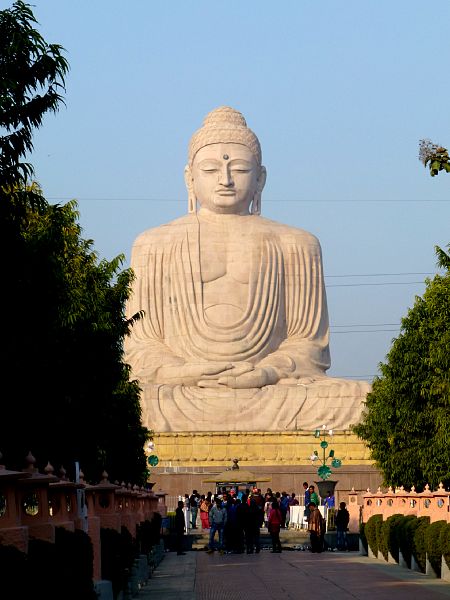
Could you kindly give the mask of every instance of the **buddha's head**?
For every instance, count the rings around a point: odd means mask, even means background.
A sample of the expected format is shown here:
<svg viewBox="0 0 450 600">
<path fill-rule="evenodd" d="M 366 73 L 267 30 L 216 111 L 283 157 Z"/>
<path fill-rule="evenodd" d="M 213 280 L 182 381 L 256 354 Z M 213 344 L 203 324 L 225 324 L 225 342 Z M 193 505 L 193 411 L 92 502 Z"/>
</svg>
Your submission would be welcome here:
<svg viewBox="0 0 450 600">
<path fill-rule="evenodd" d="M 192 137 L 189 146 L 189 162 L 185 169 L 185 178 L 189 196 L 189 212 L 195 212 L 197 203 L 203 208 L 215 213 L 238 214 L 260 213 L 260 200 L 266 177 L 266 171 L 261 162 L 261 148 L 257 137 L 247 126 L 245 119 L 241 113 L 229 107 L 219 107 L 211 112 L 205 117 L 203 125 Z"/>
</svg>

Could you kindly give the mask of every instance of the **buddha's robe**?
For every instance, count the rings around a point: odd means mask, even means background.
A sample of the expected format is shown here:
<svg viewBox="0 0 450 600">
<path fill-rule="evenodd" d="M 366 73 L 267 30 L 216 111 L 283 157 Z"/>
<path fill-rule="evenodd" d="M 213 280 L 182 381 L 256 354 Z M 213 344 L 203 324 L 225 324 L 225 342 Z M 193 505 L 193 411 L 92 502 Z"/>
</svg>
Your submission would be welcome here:
<svg viewBox="0 0 450 600">
<path fill-rule="evenodd" d="M 313 234 L 256 216 L 214 215 L 208 218 L 219 222 L 227 219 L 227 227 L 244 229 L 247 246 L 242 248 L 242 261 L 249 261 L 247 302 L 240 317 L 234 321 L 228 317 L 225 307 L 229 298 L 223 297 L 224 311 L 222 320 L 208 318 L 204 303 L 201 250 L 203 236 L 212 223 L 200 215 L 188 215 L 141 234 L 133 245 L 131 265 L 136 277 L 127 310 L 128 317 L 142 309 L 145 315 L 133 326 L 131 334 L 125 341 L 125 358 L 141 385 L 144 421 L 153 431 L 260 431 L 314 429 L 324 423 L 335 429 L 346 429 L 360 418 L 362 401 L 370 387 L 367 383 L 328 378 L 326 372 L 330 365 L 328 316 L 320 244 Z M 277 384 L 248 389 L 232 389 L 224 386 L 207 388 L 181 384 L 172 385 L 159 379 L 158 368 L 165 366 L 209 361 L 232 363 L 250 362 L 257 367 L 271 366 L 281 370 L 283 376 Z"/>
</svg>

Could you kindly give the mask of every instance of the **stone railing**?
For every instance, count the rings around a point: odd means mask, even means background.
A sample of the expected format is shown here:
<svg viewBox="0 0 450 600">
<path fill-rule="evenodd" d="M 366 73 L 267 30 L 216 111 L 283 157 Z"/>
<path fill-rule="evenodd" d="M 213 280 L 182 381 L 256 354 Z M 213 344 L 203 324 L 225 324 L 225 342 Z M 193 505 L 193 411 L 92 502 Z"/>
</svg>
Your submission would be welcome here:
<svg viewBox="0 0 450 600">
<path fill-rule="evenodd" d="M 369 489 L 363 496 L 364 503 L 361 514 L 365 523 L 374 514 L 383 514 L 383 520 L 394 514 L 413 515 L 419 517 L 424 516 L 428 516 L 431 522 L 442 520 L 450 521 L 450 514 L 449 510 L 450 502 L 450 492 L 446 491 L 441 483 L 436 491 L 431 491 L 429 485 L 426 485 L 424 491 L 420 493 L 416 492 L 414 486 L 410 491 L 406 491 L 403 486 L 395 489 L 389 487 L 385 493 L 379 487 L 376 493 L 371 493 Z"/>
<path fill-rule="evenodd" d="M 349 501 L 347 507 L 350 513 L 350 520 L 349 531 L 355 533 L 359 532 L 360 523 L 366 524 L 373 515 L 381 515 L 383 523 L 393 515 L 399 515 L 421 517 L 428 517 L 431 524 L 440 520 L 450 524 L 450 492 L 444 489 L 444 484 L 440 483 L 437 490 L 432 491 L 427 484 L 423 492 L 416 492 L 414 486 L 408 491 L 402 486 L 394 489 L 390 487 L 385 491 L 379 488 L 373 493 L 369 490 L 363 494 L 361 503 L 359 494 L 352 491 L 349 495 Z M 441 568 L 436 572 L 431 565 L 428 555 L 426 555 L 426 566 L 425 573 L 432 577 L 439 577 L 446 581 L 450 582 L 450 570 L 444 557 L 441 556 Z M 388 552 L 387 562 L 395 563 L 400 566 L 423 572 L 418 565 L 413 555 L 409 566 L 402 555 L 400 550 L 398 561 Z M 377 558 L 381 560 L 386 560 L 380 551 L 375 557 L 369 546 L 366 552 L 360 540 L 360 550 L 362 554 L 367 554 L 372 558 Z"/>
<path fill-rule="evenodd" d="M 101 558 L 100 535 L 102 528 L 111 528 L 120 532 L 123 525 L 135 537 L 138 525 L 146 520 L 151 521 L 155 513 L 166 516 L 165 492 L 156 493 L 142 487 L 109 482 L 107 473 L 103 472 L 101 481 L 96 486 L 86 483 L 81 472 L 78 482 L 68 481 L 62 468 L 60 476 L 56 476 L 51 465 L 47 465 L 44 473 L 40 473 L 35 466 L 36 460 L 30 453 L 27 458 L 27 467 L 21 471 L 8 470 L 5 466 L 0 465 L 0 544 L 14 546 L 27 554 L 29 539 L 39 539 L 51 542 L 55 542 L 55 527 L 63 527 L 71 531 L 78 529 L 85 531 L 91 539 L 94 553 L 94 580 L 101 580 Z"/>
<path fill-rule="evenodd" d="M 450 492 L 445 490 L 441 482 L 437 490 L 431 491 L 427 484 L 423 492 L 417 493 L 414 487 L 409 491 L 405 490 L 403 486 L 396 488 L 389 487 L 385 492 L 380 489 L 373 493 L 368 489 L 363 495 L 353 490 L 349 494 L 347 505 L 350 515 L 349 532 L 358 533 L 361 521 L 366 523 L 373 514 L 381 514 L 384 520 L 393 514 L 414 515 L 418 517 L 423 516 L 428 516 L 431 522 L 442 520 L 450 521 Z"/>
</svg>

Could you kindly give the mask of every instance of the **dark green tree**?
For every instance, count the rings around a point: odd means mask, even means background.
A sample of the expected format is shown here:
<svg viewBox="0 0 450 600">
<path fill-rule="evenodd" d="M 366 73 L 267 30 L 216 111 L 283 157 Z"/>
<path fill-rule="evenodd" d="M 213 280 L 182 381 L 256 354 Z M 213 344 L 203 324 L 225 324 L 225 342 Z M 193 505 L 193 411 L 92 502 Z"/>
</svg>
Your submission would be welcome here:
<svg viewBox="0 0 450 600">
<path fill-rule="evenodd" d="M 4 286 L 0 298 L 3 350 L 1 369 L 3 385 L 2 417 L 0 421 L 0 447 L 9 468 L 23 468 L 25 455 L 31 449 L 42 469 L 49 460 L 57 470 L 62 465 L 73 475 L 74 461 L 79 461 L 87 480 L 98 481 L 104 468 L 112 479 L 144 484 L 147 472 L 144 445 L 150 432 L 142 426 L 138 384 L 129 380 L 129 368 L 123 361 L 123 340 L 134 320 L 125 318 L 125 304 L 129 294 L 132 275 L 130 270 L 121 271 L 123 255 L 111 261 L 100 261 L 92 248 L 93 242 L 82 238 L 75 201 L 64 205 L 49 205 L 36 183 L 30 183 L 31 165 L 21 162 L 26 152 L 32 149 L 32 130 L 41 125 L 44 114 L 49 110 L 55 112 L 61 100 L 59 95 L 67 65 L 60 46 L 47 44 L 32 26 L 36 22 L 28 5 L 18 0 L 10 10 L 0 11 L 1 124 L 9 133 L 1 139 L 0 182 L 0 243 L 3 259 L 2 271 Z"/>
<path fill-rule="evenodd" d="M 422 488 L 427 483 L 434 487 L 441 481 L 448 485 L 450 481 L 450 262 L 450 254 L 436 246 L 437 264 L 445 272 L 426 280 L 426 289 L 423 297 L 416 297 L 415 303 L 402 320 L 400 336 L 394 340 L 386 361 L 380 365 L 381 376 L 375 379 L 372 390 L 367 397 L 365 415 L 361 423 L 353 428 L 357 435 L 367 443 L 377 467 L 381 470 L 387 485 Z"/>
</svg>

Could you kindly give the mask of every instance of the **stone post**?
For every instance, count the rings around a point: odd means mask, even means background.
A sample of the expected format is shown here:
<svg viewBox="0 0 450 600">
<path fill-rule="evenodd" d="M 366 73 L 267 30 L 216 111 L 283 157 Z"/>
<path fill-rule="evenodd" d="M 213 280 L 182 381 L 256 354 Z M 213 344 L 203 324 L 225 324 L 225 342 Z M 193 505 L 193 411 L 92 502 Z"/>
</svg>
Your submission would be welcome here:
<svg viewBox="0 0 450 600">
<path fill-rule="evenodd" d="M 14 546 L 23 552 L 27 553 L 29 536 L 27 527 L 21 524 L 20 513 L 20 507 L 16 500 L 17 492 L 17 484 L 18 480 L 31 477 L 31 474 L 18 471 L 7 470 L 4 465 L 0 465 L 0 544 Z"/>
<path fill-rule="evenodd" d="M 350 517 L 349 524 L 349 533 L 359 533 L 359 529 L 361 516 L 361 507 L 358 503 L 358 494 L 352 486 L 352 490 L 349 492 L 349 496 L 347 508 L 349 512 Z"/>
<path fill-rule="evenodd" d="M 100 519 L 100 526 L 103 528 L 110 528 L 120 532 L 121 528 L 122 515 L 116 511 L 115 496 L 115 491 L 119 486 L 108 481 L 108 475 L 105 470 L 102 474 L 102 479 L 100 483 L 96 485 L 89 486 L 89 494 L 92 500 L 88 507 L 90 513 L 92 509 L 92 514 Z"/>
<path fill-rule="evenodd" d="M 49 484 L 58 481 L 58 478 L 51 474 L 41 474 L 35 466 L 36 460 L 30 451 L 26 459 L 28 465 L 23 471 L 31 476 L 18 480 L 18 501 L 20 509 L 20 516 L 21 524 L 28 527 L 29 537 L 55 543 L 55 525 L 51 521 L 49 511 L 49 499 L 48 494 Z"/>
<path fill-rule="evenodd" d="M 49 511 L 51 521 L 57 526 L 63 527 L 73 532 L 78 526 L 77 495 L 77 489 L 83 488 L 82 484 L 78 484 L 70 481 L 66 478 L 66 473 L 65 469 L 61 468 L 59 481 L 50 483 L 48 492 L 49 496 Z M 45 470 L 48 474 L 53 474 L 53 467 L 48 464 Z"/>
</svg>

